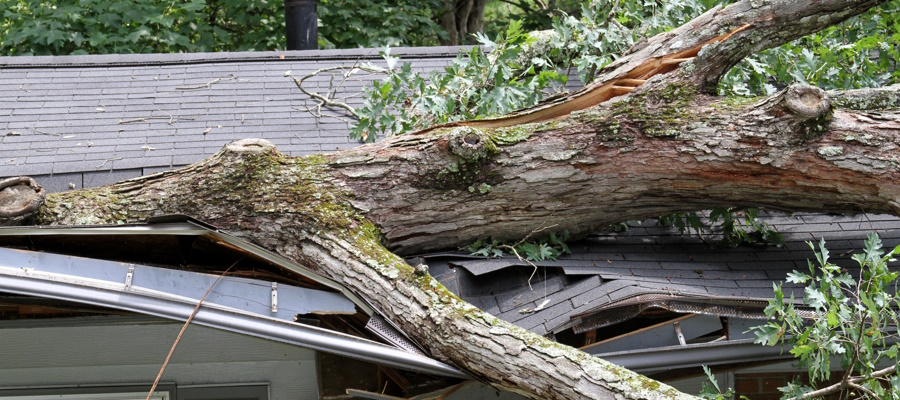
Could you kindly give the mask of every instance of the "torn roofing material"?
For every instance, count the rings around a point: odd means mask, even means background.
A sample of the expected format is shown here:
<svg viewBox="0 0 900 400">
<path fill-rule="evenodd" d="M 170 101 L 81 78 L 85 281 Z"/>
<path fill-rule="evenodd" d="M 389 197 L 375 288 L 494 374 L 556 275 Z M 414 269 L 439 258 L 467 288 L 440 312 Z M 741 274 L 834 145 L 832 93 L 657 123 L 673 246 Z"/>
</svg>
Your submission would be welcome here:
<svg viewBox="0 0 900 400">
<path fill-rule="evenodd" d="M 204 260 L 215 259 L 218 253 L 228 253 L 229 264 L 239 258 L 257 265 L 250 271 L 234 271 L 283 279 L 295 274 L 301 278 L 295 282 L 323 291 L 258 280 L 228 279 L 220 284 L 223 290 L 230 288 L 241 292 L 242 296 L 218 295 L 214 291 L 204 309 L 210 316 L 206 323 L 213 327 L 220 320 L 223 325 L 218 327 L 260 336 L 270 328 L 274 339 L 301 344 L 305 334 L 290 331 L 297 325 L 291 322 L 293 315 L 357 314 L 359 309 L 367 319 L 374 317 L 379 321 L 365 327 L 397 348 L 387 347 L 423 359 L 401 368 L 447 376 L 462 376 L 459 371 L 424 356 L 417 346 L 387 321 L 383 321 L 367 302 L 335 281 L 323 277 L 278 255 L 237 238 L 199 221 L 183 216 L 167 216 L 154 219 L 144 224 L 105 226 L 32 226 L 0 228 L 0 259 L 0 263 L 19 263 L 6 270 L 8 284 L 1 291 L 71 300 L 181 320 L 182 303 L 195 305 L 199 298 L 197 293 L 215 279 L 203 273 L 150 267 L 138 262 L 105 261 L 101 258 L 82 258 L 90 267 L 76 268 L 76 257 L 44 253 L 24 253 L 13 248 L 32 247 L 81 255 L 97 253 L 105 257 L 119 258 L 115 251 L 124 250 L 124 254 L 137 259 L 157 259 L 157 252 L 164 253 L 164 265 L 182 265 L 177 254 L 182 247 L 204 250 L 198 256 Z M 47 269 L 39 274 L 55 274 L 66 279 L 37 280 L 34 269 L 37 264 Z M 28 282 L 44 282 L 43 288 L 54 292 L 25 291 Z M 373 361 L 381 347 L 370 347 L 366 360 Z M 124 304 L 115 303 L 117 295 L 128 294 L 131 302 Z M 267 265 L 277 267 L 281 274 L 256 269 Z M 55 281 L 72 283 L 64 288 L 49 287 Z M 81 290 L 81 297 L 68 297 L 68 291 Z M 328 352 L 313 342 L 305 346 Z M 258 299 L 250 301 L 247 297 L 252 293 Z M 383 364 L 398 366 L 389 359 Z M 215 268 L 220 273 L 227 264 Z M 278 287 L 283 288 L 278 298 Z M 273 325 L 265 328 L 259 325 Z"/>
<path fill-rule="evenodd" d="M 649 308 L 668 309 L 674 312 L 694 312 L 697 303 L 708 303 L 723 315 L 750 315 L 759 311 L 772 296 L 772 284 L 784 281 L 788 273 L 795 270 L 808 271 L 808 260 L 815 259 L 807 242 L 825 238 L 834 262 L 854 274 L 859 269 L 849 257 L 863 248 L 863 241 L 870 232 L 878 232 L 887 249 L 900 243 L 900 218 L 886 215 L 832 216 L 797 214 L 792 216 L 764 214 L 763 219 L 786 237 L 783 246 L 756 246 L 722 247 L 708 236 L 683 235 L 674 228 L 658 226 L 654 220 L 635 225 L 625 232 L 605 232 L 569 245 L 573 253 L 556 261 L 535 262 L 536 270 L 530 263 L 510 257 L 495 259 L 473 259 L 468 253 L 455 256 L 447 253 L 426 255 L 415 261 L 429 265 L 432 275 L 461 297 L 488 312 L 539 334 L 545 335 L 576 327 L 581 331 L 628 319 Z M 784 287 L 786 298 L 793 293 L 797 302 L 804 297 L 799 285 L 787 283 Z"/>
</svg>

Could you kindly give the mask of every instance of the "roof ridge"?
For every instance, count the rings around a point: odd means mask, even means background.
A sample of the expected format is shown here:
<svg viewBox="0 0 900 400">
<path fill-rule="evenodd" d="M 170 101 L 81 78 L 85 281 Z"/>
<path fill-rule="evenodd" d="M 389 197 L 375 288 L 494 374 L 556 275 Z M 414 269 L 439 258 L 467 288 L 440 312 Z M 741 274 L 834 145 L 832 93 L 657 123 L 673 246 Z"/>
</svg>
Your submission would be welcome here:
<svg viewBox="0 0 900 400">
<path fill-rule="evenodd" d="M 358 48 L 350 49 L 287 51 L 210 52 L 196 53 L 109 54 L 89 55 L 35 56 L 0 56 L 0 69 L 87 67 L 109 68 L 115 67 L 206 64 L 270 61 L 281 62 L 312 61 L 328 61 L 352 59 L 379 60 L 381 48 Z M 391 54 L 413 58 L 443 58 L 456 56 L 459 52 L 468 50 L 473 46 L 435 46 L 431 47 L 405 47 L 391 48 Z"/>
</svg>

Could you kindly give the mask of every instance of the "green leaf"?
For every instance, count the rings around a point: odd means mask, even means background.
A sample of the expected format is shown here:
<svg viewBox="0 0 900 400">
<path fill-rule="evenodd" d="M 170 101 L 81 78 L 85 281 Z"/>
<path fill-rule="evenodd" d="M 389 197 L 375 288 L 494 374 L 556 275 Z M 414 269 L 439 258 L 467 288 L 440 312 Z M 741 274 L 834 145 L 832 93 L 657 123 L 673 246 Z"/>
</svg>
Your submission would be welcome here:
<svg viewBox="0 0 900 400">
<path fill-rule="evenodd" d="M 774 323 L 768 323 L 768 324 L 752 328 L 752 332 L 757 336 L 753 343 L 764 345 L 773 346 L 779 342 L 782 338 L 784 333 L 784 328 L 781 326 Z"/>
</svg>

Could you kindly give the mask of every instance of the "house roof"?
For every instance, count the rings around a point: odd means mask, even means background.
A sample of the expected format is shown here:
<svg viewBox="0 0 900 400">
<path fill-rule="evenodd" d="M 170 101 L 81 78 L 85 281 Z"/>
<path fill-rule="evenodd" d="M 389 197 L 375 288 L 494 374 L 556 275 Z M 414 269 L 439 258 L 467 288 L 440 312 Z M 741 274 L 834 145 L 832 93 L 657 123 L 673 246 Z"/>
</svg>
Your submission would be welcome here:
<svg viewBox="0 0 900 400">
<path fill-rule="evenodd" d="M 347 119 L 342 114 L 323 109 L 319 118 L 315 116 L 317 102 L 299 91 L 292 79 L 322 68 L 368 62 L 384 66 L 378 49 L 347 50 L 127 55 L 0 57 L 0 177 L 26 175 L 36 178 L 49 191 L 99 186 L 196 162 L 218 151 L 229 142 L 250 137 L 267 139 L 288 155 L 302 155 L 334 151 L 358 145 L 357 141 L 349 139 Z M 322 92 L 335 88 L 336 95 L 355 107 L 361 104 L 360 94 L 377 76 L 360 72 L 345 80 L 327 73 L 308 80 L 305 87 Z M 461 47 L 394 48 L 391 53 L 413 63 L 414 69 L 424 71 L 442 68 L 455 58 Z"/>
<path fill-rule="evenodd" d="M 770 214 L 762 218 L 785 237 L 784 246 L 720 246 L 715 238 L 681 233 L 675 228 L 658 226 L 656 221 L 634 222 L 626 232 L 602 232 L 569 246 L 574 254 L 552 261 L 536 262 L 537 271 L 527 263 L 512 257 L 490 259 L 469 256 L 464 253 L 442 253 L 423 256 L 413 262 L 427 263 L 433 276 L 464 299 L 498 317 L 543 335 L 574 327 L 576 333 L 624 321 L 651 307 L 666 308 L 672 311 L 755 318 L 762 318 L 761 309 L 773 295 L 772 284 L 782 282 L 791 270 L 808 271 L 807 260 L 816 260 L 807 242 L 825 238 L 832 261 L 854 273 L 859 271 L 850 257 L 854 251 L 860 252 L 867 234 L 877 232 L 888 249 L 900 244 L 900 218 L 886 215 L 831 216 L 806 214 L 786 215 Z M 796 284 L 784 283 L 785 297 L 793 293 L 798 300 L 803 298 L 802 287 Z"/>
</svg>

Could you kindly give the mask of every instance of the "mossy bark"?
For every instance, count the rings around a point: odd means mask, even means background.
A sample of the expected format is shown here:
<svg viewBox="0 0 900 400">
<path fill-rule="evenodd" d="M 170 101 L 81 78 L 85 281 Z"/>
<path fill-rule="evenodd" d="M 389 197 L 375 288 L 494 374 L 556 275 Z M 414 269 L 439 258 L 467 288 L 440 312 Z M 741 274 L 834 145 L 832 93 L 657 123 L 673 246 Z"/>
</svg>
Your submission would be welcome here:
<svg viewBox="0 0 900 400">
<path fill-rule="evenodd" d="M 122 182 L 108 187 L 52 194 L 33 219 L 37 224 L 102 224 L 141 221 L 154 215 L 180 213 L 199 218 L 335 279 L 368 300 L 433 355 L 496 387 L 543 399 L 620 398 L 688 398 L 669 387 L 505 323 L 466 304 L 427 275 L 405 264 L 398 255 L 467 244 L 478 238 L 520 238 L 548 221 L 577 235 L 616 222 L 685 211 L 737 205 L 824 212 L 900 212 L 900 111 L 862 112 L 833 108 L 821 91 L 805 91 L 803 102 L 826 102 L 819 113 L 799 108 L 781 93 L 753 102 L 726 101 L 703 94 L 708 82 L 748 50 L 732 41 L 763 40 L 762 48 L 860 12 L 878 2 L 828 0 L 810 4 L 788 1 L 742 1 L 723 9 L 718 8 L 682 28 L 649 41 L 649 45 L 601 73 L 601 82 L 655 61 L 663 52 L 693 48 L 731 31 L 715 48 L 706 48 L 685 68 L 662 72 L 628 94 L 539 123 L 508 126 L 473 123 L 463 127 L 443 127 L 329 155 L 295 158 L 282 155 L 268 142 L 253 139 L 233 143 L 209 159 L 189 167 Z M 772 21 L 794 27 L 776 40 L 758 38 L 777 28 Z M 740 31 L 731 25 L 740 16 Z M 796 11 L 793 19 L 781 14 Z"/>
</svg>

